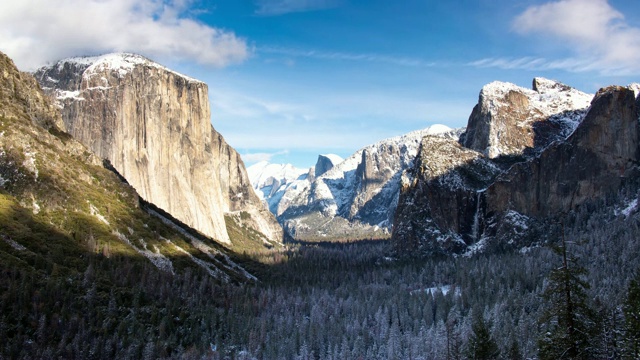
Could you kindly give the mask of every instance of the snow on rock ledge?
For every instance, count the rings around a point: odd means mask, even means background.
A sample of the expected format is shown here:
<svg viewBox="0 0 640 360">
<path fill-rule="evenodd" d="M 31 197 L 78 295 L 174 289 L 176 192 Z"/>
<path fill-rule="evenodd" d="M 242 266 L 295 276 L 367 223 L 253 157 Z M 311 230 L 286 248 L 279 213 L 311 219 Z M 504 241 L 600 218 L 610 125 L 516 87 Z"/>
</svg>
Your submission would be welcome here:
<svg viewBox="0 0 640 360">
<path fill-rule="evenodd" d="M 526 89 L 510 83 L 496 81 L 484 86 L 480 92 L 479 99 L 470 116 L 466 133 L 460 139 L 464 146 L 482 153 L 492 159 L 502 155 L 527 155 L 532 152 L 537 153 L 554 141 L 564 139 L 573 132 L 584 116 L 593 96 L 577 90 L 556 81 L 536 77 L 533 81 L 533 90 Z"/>
</svg>

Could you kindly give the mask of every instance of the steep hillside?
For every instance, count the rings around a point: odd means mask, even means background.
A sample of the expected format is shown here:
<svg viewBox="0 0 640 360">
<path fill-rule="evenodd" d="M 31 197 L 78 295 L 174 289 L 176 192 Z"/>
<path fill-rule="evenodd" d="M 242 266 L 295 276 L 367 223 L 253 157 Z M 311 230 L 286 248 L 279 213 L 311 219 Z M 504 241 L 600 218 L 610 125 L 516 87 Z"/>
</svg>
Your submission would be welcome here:
<svg viewBox="0 0 640 360">
<path fill-rule="evenodd" d="M 35 75 L 43 87 L 61 108 L 63 120 L 69 133 L 101 157 L 109 160 L 121 175 L 136 189 L 140 196 L 201 233 L 233 247 L 227 227 L 249 227 L 255 235 L 254 243 L 273 245 L 281 242 L 281 231 L 273 216 L 264 208 L 250 187 L 243 164 L 238 155 L 211 126 L 208 92 L 206 84 L 172 71 L 139 55 L 129 54 L 111 54 L 98 57 L 66 59 L 37 71 Z M 240 212 L 248 214 L 241 225 L 238 221 Z"/>
<path fill-rule="evenodd" d="M 548 220 L 555 221 L 585 205 L 614 195 L 638 175 L 638 109 L 637 86 L 604 88 L 598 92 L 587 109 L 570 109 L 575 105 L 581 108 L 583 95 L 564 85 L 535 79 L 534 84 L 539 94 L 543 85 L 554 90 L 554 96 L 541 98 L 537 108 L 554 109 L 560 113 L 546 112 L 543 117 L 538 111 L 523 112 L 514 108 L 530 102 L 513 90 L 513 86 L 490 84 L 481 91 L 480 100 L 468 121 L 478 129 L 478 109 L 490 104 L 502 103 L 500 116 L 487 116 L 481 128 L 505 130 L 505 124 L 528 124 L 530 129 L 542 128 L 547 129 L 539 142 L 537 132 L 505 132 L 493 138 L 490 133 L 470 130 L 462 137 L 461 144 L 474 147 L 481 152 L 447 143 L 449 149 L 433 151 L 433 139 L 425 138 L 416 165 L 411 171 L 412 176 L 403 189 L 394 224 L 393 240 L 398 254 L 448 253 L 468 253 L 487 248 L 520 247 L 543 241 L 544 223 Z M 488 100 L 487 89 L 498 88 L 510 89 L 502 92 L 503 100 Z M 569 108 L 557 105 L 559 99 L 568 99 Z M 505 98 L 511 99 L 511 106 L 505 106 Z M 577 93 L 580 101 L 574 102 Z M 554 126 L 562 123 L 566 126 Z"/>
<path fill-rule="evenodd" d="M 115 173 L 103 167 L 103 161 L 57 126 L 62 121 L 58 109 L 50 103 L 31 75 L 19 72 L 9 58 L 0 53 L 0 272 L 0 337 L 4 340 L 0 350 L 0 358 L 137 358 L 145 340 L 150 352 L 159 357 L 179 356 L 188 348 L 196 347 L 202 351 L 210 344 L 187 333 L 187 329 L 212 338 L 213 315 L 219 303 L 211 298 L 215 288 L 225 283 L 253 281 L 254 277 L 233 261 L 218 244 L 159 214 L 157 209 L 141 203 L 136 191 Z"/>
</svg>

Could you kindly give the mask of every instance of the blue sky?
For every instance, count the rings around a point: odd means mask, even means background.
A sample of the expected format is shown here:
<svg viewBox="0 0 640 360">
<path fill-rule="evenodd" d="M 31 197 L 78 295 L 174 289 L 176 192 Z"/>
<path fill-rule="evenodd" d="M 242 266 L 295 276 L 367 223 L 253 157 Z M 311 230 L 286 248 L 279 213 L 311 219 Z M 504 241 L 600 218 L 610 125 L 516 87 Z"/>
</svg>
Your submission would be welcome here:
<svg viewBox="0 0 640 360">
<path fill-rule="evenodd" d="M 528 87 L 535 75 L 555 79 L 589 93 L 603 86 L 640 81 L 640 0 L 565 0 L 557 1 L 480 0 L 446 1 L 418 0 L 228 0 L 224 1 L 176 0 L 67 0 L 56 2 L 45 0 L 26 0 L 0 4 L 0 51 L 8 53 L 24 71 L 64 57 L 122 51 L 140 53 L 172 68 L 209 84 L 213 125 L 242 154 L 247 166 L 261 159 L 309 168 L 320 153 L 336 153 L 344 158 L 367 144 L 439 123 L 454 127 L 465 126 L 482 86 L 494 80 L 507 81 Z"/>
</svg>

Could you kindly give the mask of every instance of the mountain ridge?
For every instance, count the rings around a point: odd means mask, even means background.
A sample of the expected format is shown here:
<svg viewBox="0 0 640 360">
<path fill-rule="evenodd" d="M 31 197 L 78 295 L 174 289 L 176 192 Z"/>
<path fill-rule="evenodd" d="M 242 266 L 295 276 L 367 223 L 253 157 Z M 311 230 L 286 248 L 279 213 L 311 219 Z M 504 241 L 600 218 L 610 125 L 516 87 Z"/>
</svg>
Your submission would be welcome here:
<svg viewBox="0 0 640 360">
<path fill-rule="evenodd" d="M 364 147 L 347 158 L 317 174 L 318 164 L 310 170 L 305 178 L 293 181 L 277 199 L 277 204 L 269 205 L 289 236 L 297 240 L 314 241 L 325 241 L 353 239 L 388 238 L 396 204 L 403 170 L 410 167 L 417 152 L 420 140 L 425 135 L 441 136 L 457 139 L 461 129 L 451 129 L 443 125 L 434 125 L 432 127 L 389 138 Z M 319 155 L 319 164 L 325 157 Z"/>
</svg>

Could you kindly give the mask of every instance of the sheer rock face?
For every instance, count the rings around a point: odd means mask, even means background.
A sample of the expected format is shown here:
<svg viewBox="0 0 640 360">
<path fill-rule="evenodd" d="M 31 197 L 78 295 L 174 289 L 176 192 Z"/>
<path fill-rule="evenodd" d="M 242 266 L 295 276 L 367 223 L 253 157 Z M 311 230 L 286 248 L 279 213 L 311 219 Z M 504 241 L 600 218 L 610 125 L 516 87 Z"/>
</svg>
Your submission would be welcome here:
<svg viewBox="0 0 640 360">
<path fill-rule="evenodd" d="M 599 91 L 582 117 L 576 119 L 577 125 L 566 139 L 558 132 L 559 139 L 526 156 L 500 156 L 492 158 L 490 152 L 483 153 L 428 137 L 424 138 L 415 166 L 404 183 L 394 223 L 392 239 L 400 256 L 421 253 L 469 253 L 480 249 L 524 246 L 533 241 L 541 241 L 535 233 L 544 221 L 576 209 L 583 204 L 618 192 L 627 180 L 638 176 L 640 102 L 638 85 L 627 87 L 609 87 Z M 550 87 L 554 90 L 568 88 L 559 84 L 534 80 L 534 88 L 543 92 Z M 512 106 L 526 105 L 528 99 L 511 93 Z M 529 121 L 521 111 L 511 109 L 518 122 Z"/>
<path fill-rule="evenodd" d="M 122 176 L 137 190 L 141 197 L 159 207 L 187 225 L 223 243 L 229 243 L 224 217 L 225 211 L 234 211 L 253 201 L 251 188 L 240 191 L 246 185 L 244 167 L 237 154 L 211 126 L 207 85 L 174 72 L 138 55 L 126 54 L 113 54 L 91 58 L 74 58 L 61 61 L 50 67 L 41 68 L 35 75 L 46 91 L 57 99 L 68 132 L 91 149 L 99 156 L 109 160 Z M 244 194 L 243 202 L 237 199 L 240 193 Z"/>
<path fill-rule="evenodd" d="M 315 177 L 319 177 L 330 170 L 343 160 L 335 155 L 322 155 L 321 153 L 318 157 L 316 164 L 314 168 L 314 173 Z"/>
<path fill-rule="evenodd" d="M 630 88 L 616 87 L 608 87 L 599 91 L 596 95 L 589 111 L 580 125 L 566 142 L 554 144 L 533 161 L 517 165 L 487 189 L 488 211 L 501 212 L 511 209 L 527 216 L 538 217 L 547 217 L 558 213 L 572 210 L 589 200 L 603 197 L 620 189 L 624 179 L 638 174 L 639 149 L 638 106 L 634 92 Z"/>
<path fill-rule="evenodd" d="M 458 253 L 464 250 L 466 246 L 478 240 L 485 225 L 484 220 L 479 215 L 485 205 L 483 198 L 482 189 L 492 182 L 501 170 L 482 154 L 474 150 L 464 148 L 455 140 L 430 136 L 426 136 L 422 141 L 414 168 L 403 177 L 402 188 L 394 221 L 393 240 L 398 251 L 405 253 L 422 252 L 433 252 Z"/>
<path fill-rule="evenodd" d="M 490 158 L 495 158 L 502 155 L 526 155 L 537 153 L 554 141 L 566 138 L 575 128 L 589 105 L 592 95 L 586 94 L 560 83 L 542 78 L 534 78 L 532 91 L 509 83 L 494 82 L 484 86 L 480 93 L 478 103 L 474 108 L 469 118 L 467 131 L 461 138 L 461 143 L 466 147 L 482 153 Z"/>
<path fill-rule="evenodd" d="M 282 229 L 275 217 L 264 205 L 262 201 L 255 193 L 240 155 L 233 147 L 229 146 L 221 135 L 211 128 L 213 157 L 218 160 L 216 164 L 217 169 L 216 173 L 220 175 L 221 186 L 223 197 L 223 209 L 225 213 L 234 213 L 245 212 L 249 214 L 249 217 L 241 216 L 239 218 L 243 225 L 248 226 L 262 233 L 270 242 L 282 243 Z"/>
</svg>

